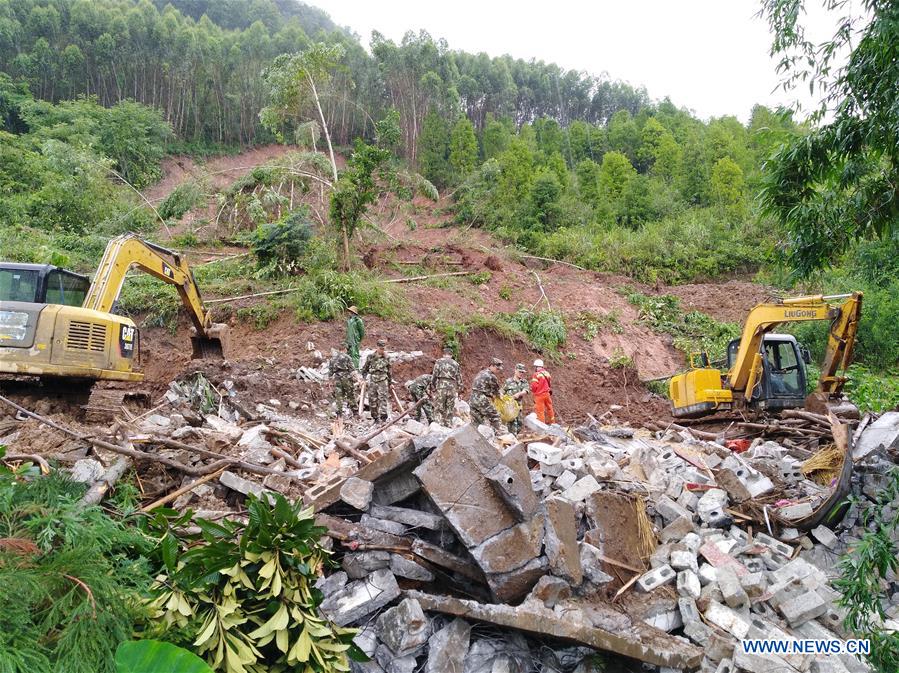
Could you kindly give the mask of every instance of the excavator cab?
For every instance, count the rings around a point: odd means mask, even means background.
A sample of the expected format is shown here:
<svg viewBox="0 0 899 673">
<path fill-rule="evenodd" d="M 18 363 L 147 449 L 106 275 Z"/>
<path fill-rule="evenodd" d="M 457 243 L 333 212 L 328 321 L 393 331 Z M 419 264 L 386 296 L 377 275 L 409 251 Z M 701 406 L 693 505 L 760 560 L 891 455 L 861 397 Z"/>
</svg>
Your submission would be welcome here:
<svg viewBox="0 0 899 673">
<path fill-rule="evenodd" d="M 751 392 L 747 392 L 746 400 L 751 407 L 762 410 L 776 410 L 801 407 L 806 397 L 807 381 L 806 364 L 809 352 L 796 341 L 795 337 L 785 334 L 765 334 L 762 343 L 762 370 Z M 729 343 L 727 351 L 728 367 L 732 368 L 736 360 L 741 340 L 736 338 Z"/>
<path fill-rule="evenodd" d="M 15 263 L 0 263 L 0 302 L 20 302 L 42 304 L 56 304 L 68 306 L 82 306 L 91 282 L 88 277 L 50 265 Z"/>
</svg>

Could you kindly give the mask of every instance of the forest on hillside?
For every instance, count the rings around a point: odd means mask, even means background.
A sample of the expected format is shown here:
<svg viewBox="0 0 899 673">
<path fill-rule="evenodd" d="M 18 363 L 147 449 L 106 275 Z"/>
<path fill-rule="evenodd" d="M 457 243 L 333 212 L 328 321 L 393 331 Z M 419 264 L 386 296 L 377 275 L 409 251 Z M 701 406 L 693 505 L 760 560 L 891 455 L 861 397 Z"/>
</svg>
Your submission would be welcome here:
<svg viewBox="0 0 899 673">
<path fill-rule="evenodd" d="M 839 222 L 864 221 L 833 205 L 848 202 L 824 192 L 818 201 L 804 202 L 817 191 L 797 189 L 791 199 L 778 202 L 771 183 L 802 184 L 795 176 L 765 169 L 774 155 L 806 144 L 818 131 L 786 111 L 754 107 L 746 124 L 732 116 L 703 120 L 671 100 L 653 100 L 646 91 L 604 76 L 565 70 L 554 64 L 462 52 L 422 31 L 408 32 L 398 44 L 374 32 L 367 41 L 334 24 L 323 11 L 292 0 L 0 0 L 0 215 L 9 226 L 0 236 L 6 254 L 33 260 L 93 260 L 108 236 L 126 230 L 153 231 L 169 217 L 143 204 L 138 190 L 159 178 L 159 162 L 167 153 L 208 154 L 256 144 L 285 141 L 301 150 L 323 151 L 327 140 L 347 157 L 355 140 L 379 144 L 378 124 L 389 122 L 397 131 L 384 146 L 395 169 L 422 176 L 448 200 L 446 206 L 459 226 L 489 228 L 508 243 L 533 253 L 649 282 L 674 283 L 761 271 L 765 280 L 793 285 L 793 252 L 814 249 L 820 270 L 802 267 L 810 286 L 838 290 L 851 286 L 869 290 L 868 314 L 883 336 L 879 362 L 895 363 L 899 342 L 889 335 L 894 297 L 896 241 L 889 237 L 845 234 Z M 314 66 L 316 98 L 298 94 L 300 86 L 279 80 L 289 54 L 325 54 Z M 255 201 L 245 206 L 247 229 L 264 224 L 282 210 Z M 831 235 L 816 233 L 815 214 L 829 217 Z M 865 173 L 855 164 L 837 182 Z M 804 172 L 811 184 L 825 184 L 821 176 Z M 794 230 L 789 214 L 806 217 Z M 335 177 L 325 167 L 321 176 L 330 184 Z M 267 198 L 279 202 L 270 184 Z"/>
</svg>

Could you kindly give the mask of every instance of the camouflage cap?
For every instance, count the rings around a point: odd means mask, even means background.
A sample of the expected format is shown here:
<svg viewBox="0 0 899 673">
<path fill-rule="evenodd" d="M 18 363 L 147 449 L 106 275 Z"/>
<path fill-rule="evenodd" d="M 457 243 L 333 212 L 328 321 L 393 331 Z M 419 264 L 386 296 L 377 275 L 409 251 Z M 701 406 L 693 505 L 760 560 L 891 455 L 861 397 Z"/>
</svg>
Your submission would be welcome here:
<svg viewBox="0 0 899 673">
<path fill-rule="evenodd" d="M 442 348 L 442 352 L 445 354 L 452 354 L 454 349 L 450 346 L 446 345 Z"/>
<path fill-rule="evenodd" d="M 494 357 L 491 361 L 491 366 L 496 366 L 501 367 L 503 366 L 503 362 L 501 359 Z"/>
<path fill-rule="evenodd" d="M 517 371 L 522 371 L 522 372 L 526 371 L 526 367 L 523 363 L 520 363 L 516 364 L 515 369 Z"/>
<path fill-rule="evenodd" d="M 377 341 L 377 346 L 382 347 L 386 346 L 387 344 L 387 340 L 383 338 L 379 338 Z"/>
</svg>

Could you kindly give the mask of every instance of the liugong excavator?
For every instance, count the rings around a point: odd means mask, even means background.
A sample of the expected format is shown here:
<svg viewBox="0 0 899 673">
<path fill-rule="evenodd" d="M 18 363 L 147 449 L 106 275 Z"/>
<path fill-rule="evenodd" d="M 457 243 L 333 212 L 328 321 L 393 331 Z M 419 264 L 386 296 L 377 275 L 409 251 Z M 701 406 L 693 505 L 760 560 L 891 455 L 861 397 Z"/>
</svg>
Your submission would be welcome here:
<svg viewBox="0 0 899 673">
<path fill-rule="evenodd" d="M 779 303 L 758 305 L 749 313 L 740 338 L 730 342 L 727 351 L 727 374 L 710 365 L 706 354 L 699 354 L 700 363 L 684 373 L 672 377 L 669 387 L 673 416 L 693 418 L 712 414 L 722 410 L 774 411 L 806 406 L 806 364 L 810 362 L 808 350 L 800 346 L 792 335 L 770 333 L 779 325 L 787 322 L 830 321 L 827 349 L 816 391 L 810 396 L 819 410 L 826 401 L 839 398 L 846 378 L 837 374 L 851 363 L 862 306 L 862 292 L 828 296 L 817 295 L 786 299 Z"/>
<path fill-rule="evenodd" d="M 139 360 L 140 342 L 138 330 L 133 320 L 112 313 L 128 271 L 133 267 L 175 286 L 193 323 L 195 334 L 192 338 L 194 357 L 223 357 L 227 336 L 227 326 L 213 323 L 203 303 L 194 277 L 186 261 L 177 253 L 143 240 L 132 233 L 111 239 L 91 284 L 87 277 L 49 265 L 0 263 L 0 374 L 68 381 L 141 381 L 144 375 L 134 367 Z"/>
</svg>

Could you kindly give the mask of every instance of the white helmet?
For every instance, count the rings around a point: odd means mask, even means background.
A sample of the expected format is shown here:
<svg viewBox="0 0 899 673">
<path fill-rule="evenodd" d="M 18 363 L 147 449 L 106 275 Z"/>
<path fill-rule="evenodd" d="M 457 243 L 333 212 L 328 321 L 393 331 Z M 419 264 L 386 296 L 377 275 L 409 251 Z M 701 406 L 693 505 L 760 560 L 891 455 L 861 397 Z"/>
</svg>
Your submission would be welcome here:
<svg viewBox="0 0 899 673">
<path fill-rule="evenodd" d="M 544 363 L 542 359 L 536 359 L 533 364 L 536 367 L 543 367 L 544 365 Z"/>
</svg>

